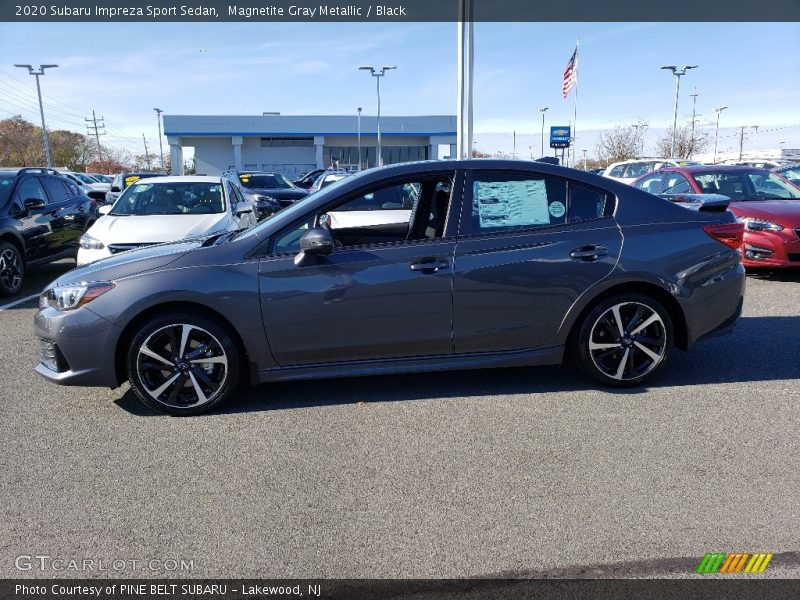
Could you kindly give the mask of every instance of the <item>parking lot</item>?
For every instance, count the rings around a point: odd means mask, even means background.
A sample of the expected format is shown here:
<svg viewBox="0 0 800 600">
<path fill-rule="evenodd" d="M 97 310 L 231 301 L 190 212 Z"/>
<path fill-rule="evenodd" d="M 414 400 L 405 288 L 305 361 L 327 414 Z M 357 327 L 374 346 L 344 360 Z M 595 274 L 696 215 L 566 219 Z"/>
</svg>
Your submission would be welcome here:
<svg viewBox="0 0 800 600">
<path fill-rule="evenodd" d="M 181 420 L 148 412 L 125 386 L 115 390 L 54 387 L 32 372 L 40 351 L 31 330 L 36 299 L 0 311 L 0 394 L 3 403 L 0 503 L 1 577 L 163 576 L 175 573 L 126 571 L 64 572 L 18 571 L 15 556 L 41 554 L 64 559 L 193 560 L 190 577 L 414 577 L 525 576 L 680 577 L 692 575 L 706 551 L 774 552 L 766 577 L 800 577 L 800 451 L 800 270 L 748 276 L 745 312 L 733 334 L 704 342 L 688 353 L 677 351 L 652 387 L 620 391 L 597 388 L 565 368 L 507 369 L 273 384 L 247 390 L 220 412 Z M 20 299 L 32 294 L 74 263 L 63 262 L 31 272 Z"/>
</svg>

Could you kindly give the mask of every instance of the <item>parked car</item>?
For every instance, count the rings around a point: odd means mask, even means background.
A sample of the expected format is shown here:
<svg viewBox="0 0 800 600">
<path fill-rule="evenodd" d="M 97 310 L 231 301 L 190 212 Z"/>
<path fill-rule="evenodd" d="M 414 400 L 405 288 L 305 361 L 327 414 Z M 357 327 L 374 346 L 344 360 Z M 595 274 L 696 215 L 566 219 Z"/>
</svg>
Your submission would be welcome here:
<svg viewBox="0 0 800 600">
<path fill-rule="evenodd" d="M 792 161 L 781 159 L 757 159 L 735 160 L 730 160 L 724 161 L 724 164 L 732 164 L 738 166 L 748 166 L 752 167 L 770 169 L 772 170 L 791 165 L 797 166 L 797 164 Z"/>
<path fill-rule="evenodd" d="M 44 354 L 35 371 L 56 384 L 114 387 L 129 379 L 134 394 L 148 407 L 178 416 L 209 411 L 232 397 L 240 378 L 255 383 L 313 378 L 484 367 L 554 365 L 569 357 L 594 380 L 610 386 L 639 386 L 650 380 L 665 364 L 674 345 L 686 351 L 702 338 L 731 329 L 742 309 L 745 276 L 738 251 L 743 228 L 729 211 L 690 211 L 626 185 L 562 167 L 519 160 L 442 160 L 399 164 L 365 171 L 341 180 L 240 234 L 232 232 L 134 250 L 72 271 L 45 287 L 35 319 L 35 332 Z M 325 215 L 371 204 L 380 196 L 407 196 L 413 204 L 405 223 L 370 224 L 343 232 L 328 226 Z"/>
<path fill-rule="evenodd" d="M 167 176 L 134 181 L 112 206 L 105 206 L 100 209 L 102 216 L 81 238 L 77 261 L 79 266 L 141 246 L 230 231 L 235 231 L 252 226 L 256 221 L 252 204 L 244 199 L 237 188 L 221 177 L 199 176 Z"/>
<path fill-rule="evenodd" d="M 702 163 L 685 159 L 671 158 L 646 158 L 629 160 L 612 163 L 602 172 L 603 176 L 625 183 L 630 184 L 638 178 L 648 173 L 661 168 L 669 166 L 683 166 L 700 165 Z"/>
<path fill-rule="evenodd" d="M 164 173 L 154 172 L 124 172 L 115 175 L 112 180 L 109 191 L 107 194 L 107 204 L 113 204 L 119 197 L 124 190 L 133 183 L 140 179 L 156 177 L 161 177 L 165 175 Z"/>
<path fill-rule="evenodd" d="M 247 172 L 228 171 L 223 174 L 227 176 L 237 185 L 244 196 L 255 204 L 259 221 L 307 196 L 309 191 L 297 187 L 280 173 L 251 171 Z"/>
<path fill-rule="evenodd" d="M 633 185 L 639 189 L 657 194 L 677 196 L 679 201 L 682 194 L 720 194 L 729 198 L 731 202 L 729 209 L 745 227 L 742 251 L 745 267 L 800 267 L 800 188 L 779 175 L 764 169 L 742 166 L 708 165 L 682 168 L 666 168 L 640 178 Z"/>
<path fill-rule="evenodd" d="M 106 183 L 110 185 L 113 179 L 113 177 L 109 175 L 97 173 L 86 173 L 90 176 L 102 183 Z"/>
<path fill-rule="evenodd" d="M 106 202 L 106 195 L 110 188 L 110 184 L 101 182 L 92 177 L 87 174 L 63 170 L 57 171 L 63 176 L 69 179 L 78 186 L 83 193 L 99 202 Z"/>
<path fill-rule="evenodd" d="M 22 288 L 27 268 L 77 255 L 79 238 L 86 229 L 98 216 L 95 202 L 80 191 L 77 186 L 54 170 L 44 168 L 0 169 L 0 296 L 16 295 Z"/>
<path fill-rule="evenodd" d="M 318 176 L 309 190 L 309 193 L 314 193 L 338 181 L 354 174 L 354 172 L 339 170 L 327 170 Z"/>
<path fill-rule="evenodd" d="M 774 172 L 788 180 L 799 187 L 800 187 L 800 164 L 796 163 L 789 165 L 772 169 Z"/>
<path fill-rule="evenodd" d="M 315 169 L 302 175 L 297 179 L 292 182 L 295 186 L 309 191 L 313 184 L 319 176 L 328 169 Z"/>
</svg>

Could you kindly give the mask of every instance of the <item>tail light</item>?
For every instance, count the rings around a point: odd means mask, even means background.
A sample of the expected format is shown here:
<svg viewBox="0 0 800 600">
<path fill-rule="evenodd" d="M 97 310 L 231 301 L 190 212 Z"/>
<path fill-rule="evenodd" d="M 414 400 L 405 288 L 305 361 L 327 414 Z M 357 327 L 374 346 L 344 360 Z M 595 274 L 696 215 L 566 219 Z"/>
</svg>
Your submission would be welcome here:
<svg viewBox="0 0 800 600">
<path fill-rule="evenodd" d="M 703 228 L 708 235 L 725 245 L 735 250 L 740 250 L 743 242 L 744 224 L 738 223 L 732 223 L 708 225 Z"/>
</svg>

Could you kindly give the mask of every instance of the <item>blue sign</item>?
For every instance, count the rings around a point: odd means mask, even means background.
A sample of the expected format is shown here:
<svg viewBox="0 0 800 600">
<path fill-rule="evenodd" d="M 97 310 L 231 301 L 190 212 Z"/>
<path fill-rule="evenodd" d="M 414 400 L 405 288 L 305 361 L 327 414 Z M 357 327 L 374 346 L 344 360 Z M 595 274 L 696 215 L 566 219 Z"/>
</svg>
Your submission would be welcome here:
<svg viewBox="0 0 800 600">
<path fill-rule="evenodd" d="M 554 126 L 550 128 L 550 148 L 566 148 L 570 147 L 571 135 L 571 126 Z"/>
</svg>

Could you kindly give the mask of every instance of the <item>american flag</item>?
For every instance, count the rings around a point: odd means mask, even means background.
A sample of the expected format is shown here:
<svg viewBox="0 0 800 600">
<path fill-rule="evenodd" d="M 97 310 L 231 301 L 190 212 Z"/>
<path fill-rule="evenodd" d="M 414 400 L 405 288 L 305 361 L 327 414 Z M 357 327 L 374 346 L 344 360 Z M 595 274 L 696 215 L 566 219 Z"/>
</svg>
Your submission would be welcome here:
<svg viewBox="0 0 800 600">
<path fill-rule="evenodd" d="M 570 92 L 577 82 L 577 46 L 568 62 L 563 75 L 563 97 L 566 99 Z"/>
</svg>

